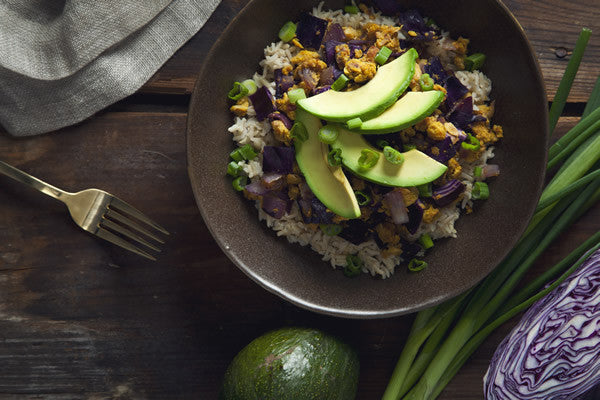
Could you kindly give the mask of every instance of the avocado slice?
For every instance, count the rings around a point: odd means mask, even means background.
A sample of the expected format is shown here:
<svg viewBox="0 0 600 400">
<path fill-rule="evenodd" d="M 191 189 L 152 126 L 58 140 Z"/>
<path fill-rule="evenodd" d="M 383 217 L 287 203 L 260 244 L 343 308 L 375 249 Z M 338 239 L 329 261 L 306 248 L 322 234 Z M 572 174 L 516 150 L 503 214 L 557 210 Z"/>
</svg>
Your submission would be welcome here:
<svg viewBox="0 0 600 400">
<path fill-rule="evenodd" d="M 404 95 L 393 105 L 376 117 L 369 120 L 363 121 L 362 125 L 353 131 L 363 134 L 385 134 L 399 131 L 415 124 L 431 114 L 437 108 L 444 98 L 444 94 L 442 91 L 433 90 L 424 92 L 409 92 Z"/>
<path fill-rule="evenodd" d="M 340 166 L 333 167 L 326 161 L 329 150 L 328 146 L 319 139 L 318 132 L 322 125 L 318 118 L 300 109 L 296 109 L 296 120 L 304 125 L 308 134 L 307 141 L 295 141 L 296 161 L 308 184 L 315 196 L 329 209 L 336 214 L 349 219 L 358 218 L 362 214 L 353 190 L 349 183 Z"/>
<path fill-rule="evenodd" d="M 358 117 L 364 121 L 380 114 L 395 102 L 408 86 L 413 76 L 415 67 L 415 61 L 418 55 L 416 49 L 412 48 L 393 61 L 380 67 L 373 78 L 367 83 L 358 89 L 346 92 L 330 90 L 308 98 L 299 100 L 296 105 L 323 120 L 337 122 L 343 122 Z"/>
<path fill-rule="evenodd" d="M 345 167 L 362 178 L 381 185 L 397 187 L 408 187 L 420 185 L 431 182 L 439 177 L 447 170 L 447 166 L 437 161 L 423 153 L 415 149 L 403 153 L 404 157 L 404 162 L 399 165 L 393 164 L 387 161 L 382 152 L 372 146 L 359 134 L 340 128 L 337 140 L 330 146 L 341 149 L 342 162 Z M 358 164 L 358 160 L 363 149 L 369 149 L 380 154 L 378 161 L 373 168 L 366 170 L 360 168 Z"/>
</svg>

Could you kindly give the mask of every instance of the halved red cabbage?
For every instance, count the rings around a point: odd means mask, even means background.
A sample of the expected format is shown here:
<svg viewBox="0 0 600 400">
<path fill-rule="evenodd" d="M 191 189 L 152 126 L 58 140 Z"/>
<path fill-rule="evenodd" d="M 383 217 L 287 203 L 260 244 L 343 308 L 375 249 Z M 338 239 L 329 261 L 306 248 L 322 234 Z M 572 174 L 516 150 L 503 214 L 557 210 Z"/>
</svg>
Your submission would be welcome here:
<svg viewBox="0 0 600 400">
<path fill-rule="evenodd" d="M 273 120 L 278 120 L 282 122 L 288 130 L 292 128 L 292 123 L 290 119 L 284 114 L 278 111 L 268 114 L 268 118 L 270 122 L 275 121 Z"/>
<path fill-rule="evenodd" d="M 600 381 L 600 249 L 591 255 L 576 271 L 553 291 L 533 305 L 523 316 L 519 323 L 497 348 L 484 379 L 484 395 L 487 400 L 505 399 L 526 400 L 545 400 L 597 398 L 589 395 L 591 391 L 597 394 Z"/>
<path fill-rule="evenodd" d="M 256 117 L 259 121 L 263 121 L 271 113 L 276 111 L 276 109 L 273 96 L 269 90 L 266 86 L 262 86 L 253 94 L 249 96 L 256 113 Z"/>
<path fill-rule="evenodd" d="M 409 206 L 408 207 L 408 213 L 409 221 L 405 225 L 410 234 L 415 234 L 419 227 L 422 221 L 424 211 L 426 207 L 424 203 L 417 199 L 417 201 Z"/>
<path fill-rule="evenodd" d="M 465 189 L 465 185 L 457 179 L 452 179 L 442 186 L 434 189 L 432 197 L 434 201 L 438 206 L 442 207 L 451 203 L 459 197 L 459 195 L 463 193 Z"/>
<path fill-rule="evenodd" d="M 317 50 L 320 48 L 323 38 L 327 30 L 328 21 L 314 16 L 306 12 L 301 15 L 297 25 L 296 35 L 301 44 L 306 48 L 311 48 Z"/>
<path fill-rule="evenodd" d="M 263 149 L 263 172 L 268 173 L 272 172 L 284 174 L 289 174 L 293 173 L 293 165 L 295 157 L 295 152 L 293 147 L 281 146 L 265 146 Z"/>
</svg>

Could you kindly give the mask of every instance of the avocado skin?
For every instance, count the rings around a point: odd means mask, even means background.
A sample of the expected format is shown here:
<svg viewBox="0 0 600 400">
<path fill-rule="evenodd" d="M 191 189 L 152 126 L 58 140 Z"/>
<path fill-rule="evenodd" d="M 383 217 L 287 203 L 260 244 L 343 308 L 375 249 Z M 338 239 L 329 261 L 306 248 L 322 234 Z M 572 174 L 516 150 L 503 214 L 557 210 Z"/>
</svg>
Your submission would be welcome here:
<svg viewBox="0 0 600 400">
<path fill-rule="evenodd" d="M 359 361 L 356 352 L 346 344 L 334 337 L 317 330 L 311 329 L 290 327 L 269 332 L 255 339 L 237 354 L 226 371 L 219 400 L 353 400 L 356 395 L 359 371 Z"/>
</svg>

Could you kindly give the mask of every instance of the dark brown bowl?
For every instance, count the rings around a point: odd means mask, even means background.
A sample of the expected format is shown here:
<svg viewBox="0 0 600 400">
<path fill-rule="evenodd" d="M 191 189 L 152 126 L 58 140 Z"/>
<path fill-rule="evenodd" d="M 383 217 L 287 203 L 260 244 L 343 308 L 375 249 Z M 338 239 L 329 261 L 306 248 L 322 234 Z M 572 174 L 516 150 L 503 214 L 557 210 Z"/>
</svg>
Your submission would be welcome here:
<svg viewBox="0 0 600 400">
<path fill-rule="evenodd" d="M 472 214 L 462 216 L 456 223 L 458 239 L 442 239 L 426 257 L 429 267 L 418 273 L 409 273 L 401 266 L 393 276 L 384 280 L 373 278 L 367 274 L 353 279 L 346 278 L 339 270 L 334 270 L 309 248 L 289 243 L 258 221 L 256 208 L 231 188 L 231 181 L 224 173 L 229 153 L 234 147 L 228 128 L 233 121 L 226 95 L 233 82 L 251 77 L 263 56 L 263 47 L 277 39 L 278 30 L 287 20 L 295 20 L 302 11 L 311 9 L 318 1 L 254 0 L 234 19 L 211 50 L 200 73 L 190 106 L 188 124 L 188 169 L 197 204 L 208 227 L 225 254 L 251 278 L 268 290 L 299 306 L 321 313 L 351 318 L 376 318 L 394 316 L 429 307 L 469 289 L 491 272 L 514 245 L 524 230 L 535 208 L 543 183 L 548 133 L 546 96 L 538 63 L 522 29 L 504 5 L 494 0 L 463 0 L 459 2 L 432 0 L 404 1 L 405 7 L 418 9 L 456 37 L 460 35 L 471 39 L 470 49 L 485 53 L 487 57 L 484 71 L 493 81 L 492 97 L 496 100 L 495 121 L 504 127 L 505 137 L 497 147 L 494 162 L 501 166 L 501 175 L 491 183 L 491 198 L 477 204 Z M 343 7 L 344 1 L 325 1 L 331 9 Z"/>
</svg>

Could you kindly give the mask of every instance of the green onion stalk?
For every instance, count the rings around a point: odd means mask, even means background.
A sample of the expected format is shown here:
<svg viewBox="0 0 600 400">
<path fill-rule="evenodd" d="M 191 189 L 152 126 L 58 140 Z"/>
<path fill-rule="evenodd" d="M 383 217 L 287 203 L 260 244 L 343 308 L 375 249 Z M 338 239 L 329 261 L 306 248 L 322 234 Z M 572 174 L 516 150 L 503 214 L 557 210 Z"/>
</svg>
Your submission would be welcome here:
<svg viewBox="0 0 600 400">
<path fill-rule="evenodd" d="M 415 399 L 435 399 L 439 394 L 475 350 L 493 330 L 546 294 L 568 276 L 577 266 L 574 262 L 588 252 L 600 246 L 600 231 L 594 234 L 567 257 L 518 292 L 513 293 L 528 270 L 547 247 L 578 218 L 600 199 L 600 77 L 587 104 L 580 122 L 550 149 L 549 162 L 550 168 L 567 159 L 543 192 L 535 215 L 523 236 L 512 251 L 484 281 L 467 293 L 431 309 L 421 311 L 417 315 L 411 331 L 382 400 Z M 561 113 L 590 33 L 584 28 L 550 111 L 550 125 L 554 129 L 557 109 Z M 563 274 L 556 282 L 542 290 L 546 282 Z"/>
</svg>

